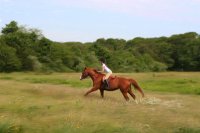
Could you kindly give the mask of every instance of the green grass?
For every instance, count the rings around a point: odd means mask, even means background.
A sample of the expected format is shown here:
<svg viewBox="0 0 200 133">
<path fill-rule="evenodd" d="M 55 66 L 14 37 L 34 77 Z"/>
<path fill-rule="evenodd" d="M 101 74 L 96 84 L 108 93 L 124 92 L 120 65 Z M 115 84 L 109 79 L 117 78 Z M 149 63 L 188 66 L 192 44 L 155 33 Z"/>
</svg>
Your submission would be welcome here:
<svg viewBox="0 0 200 133">
<path fill-rule="evenodd" d="M 200 73 L 174 72 L 168 72 L 164 73 L 142 73 L 122 74 L 115 74 L 118 76 L 122 76 L 126 77 L 135 78 L 143 89 L 146 90 L 150 91 L 167 92 L 173 92 L 183 94 L 195 94 L 200 95 Z M 12 74 L 4 74 L 0 75 L 0 79 L 3 80 L 16 80 L 14 81 L 33 83 L 46 84 L 63 85 L 70 86 L 74 88 L 88 88 L 92 86 L 92 82 L 89 78 L 85 80 L 80 82 L 79 78 L 80 74 L 74 73 L 69 74 L 67 73 L 63 74 L 59 73 L 53 74 L 44 74 L 24 73 L 14 73 Z"/>
<path fill-rule="evenodd" d="M 58 74 L 60 73 L 54 74 L 47 74 L 23 73 L 19 73 L 5 74 L 5 73 L 0 75 L 0 79 L 5 80 L 12 80 L 22 82 L 35 83 L 46 84 L 63 85 L 70 86 L 76 88 L 83 88 L 90 87 L 92 84 L 90 80 L 86 80 L 86 82 L 80 82 L 79 77 L 81 75 L 71 73 L 63 74 Z"/>
<path fill-rule="evenodd" d="M 200 128 L 190 128 L 182 127 L 184 128 L 180 128 L 174 133 L 200 133 Z"/>
<path fill-rule="evenodd" d="M 131 99 L 129 103 L 125 101 L 120 91 L 109 92 L 105 92 L 105 98 L 101 99 L 99 92 L 92 93 L 86 97 L 83 96 L 86 91 L 92 86 L 92 81 L 88 79 L 81 81 L 79 79 L 80 73 L 60 73 L 46 74 L 24 73 L 0 73 L 0 133 L 80 133 L 135 133 L 166 133 L 170 132 L 179 133 L 185 133 L 189 132 L 194 133 L 199 132 L 200 124 L 199 106 L 200 102 L 199 92 L 200 82 L 200 73 L 185 73 L 167 72 L 165 73 L 147 73 L 117 74 L 117 75 L 136 79 L 145 92 L 147 98 L 158 99 L 159 103 L 155 104 L 143 103 L 137 104 Z M 134 91 L 137 98 L 140 97 L 138 93 Z"/>
<path fill-rule="evenodd" d="M 200 72 L 166 72 L 162 73 L 144 73 L 126 74 L 122 74 L 122 76 L 126 76 L 134 78 L 138 81 L 140 85 L 144 90 L 162 92 L 171 92 L 183 94 L 195 94 L 200 95 Z"/>
<path fill-rule="evenodd" d="M 92 132 L 95 133 L 135 133 L 138 132 L 134 129 L 129 127 L 120 127 L 114 126 L 110 123 L 99 123 L 98 125 L 94 124 L 92 124 L 88 126 L 84 127 L 74 126 L 74 124 L 72 123 L 66 123 L 61 126 L 61 128 L 53 130 L 55 131 L 53 132 L 60 133 L 80 133 L 78 132 L 83 133 L 89 133 L 87 132 L 92 133 Z"/>
<path fill-rule="evenodd" d="M 23 127 L 20 125 L 16 125 L 9 122 L 0 122 L 0 133 L 22 133 L 23 131 Z"/>
<path fill-rule="evenodd" d="M 1 76 L 0 79 L 5 80 L 13 80 L 13 77 L 7 76 Z"/>
<path fill-rule="evenodd" d="M 148 80 L 141 82 L 144 84 L 144 88 L 148 90 L 154 91 L 171 92 L 175 92 L 183 94 L 196 94 L 200 95 L 200 82 L 195 79 L 192 80 L 188 79 L 163 79 L 159 80 Z"/>
<path fill-rule="evenodd" d="M 92 85 L 87 83 L 89 82 L 85 83 L 87 82 L 83 83 L 79 83 L 81 82 L 79 80 L 67 79 L 58 79 L 54 78 L 56 79 L 48 78 L 25 78 L 20 81 L 24 82 L 23 81 L 31 83 L 43 83 L 43 84 L 47 83 L 51 84 L 60 85 L 58 84 L 66 85 L 76 88 L 90 87 L 88 86 Z"/>
</svg>

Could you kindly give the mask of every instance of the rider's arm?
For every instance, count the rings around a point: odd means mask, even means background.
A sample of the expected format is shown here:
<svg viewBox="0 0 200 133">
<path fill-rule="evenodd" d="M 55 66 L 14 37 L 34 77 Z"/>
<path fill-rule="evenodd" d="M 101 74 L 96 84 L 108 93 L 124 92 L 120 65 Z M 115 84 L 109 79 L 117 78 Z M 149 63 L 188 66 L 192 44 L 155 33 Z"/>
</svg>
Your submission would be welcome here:
<svg viewBox="0 0 200 133">
<path fill-rule="evenodd" d="M 102 71 L 101 71 L 103 74 L 104 70 L 104 65 L 102 65 Z"/>
</svg>

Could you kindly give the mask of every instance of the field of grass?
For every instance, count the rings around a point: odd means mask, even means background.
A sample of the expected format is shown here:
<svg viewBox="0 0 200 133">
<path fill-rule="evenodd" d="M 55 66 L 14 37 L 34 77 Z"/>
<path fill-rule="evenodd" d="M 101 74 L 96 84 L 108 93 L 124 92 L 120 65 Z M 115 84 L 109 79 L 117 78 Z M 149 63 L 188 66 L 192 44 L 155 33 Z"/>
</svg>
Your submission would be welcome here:
<svg viewBox="0 0 200 133">
<path fill-rule="evenodd" d="M 129 102 L 125 101 L 119 90 L 112 92 L 105 92 L 105 97 L 103 100 L 100 96 L 99 91 L 90 94 L 86 97 L 83 96 L 86 91 L 93 85 L 90 79 L 79 81 L 80 73 L 60 73 L 46 74 L 24 73 L 0 73 L 0 133 L 55 133 L 162 133 L 196 133 L 200 132 L 200 73 L 196 72 L 166 72 L 164 73 L 142 73 L 120 74 L 115 74 L 118 76 L 130 77 L 136 79 L 145 92 L 146 97 L 137 104 L 132 98 Z M 139 100 L 140 95 L 135 91 L 134 92 Z"/>
</svg>

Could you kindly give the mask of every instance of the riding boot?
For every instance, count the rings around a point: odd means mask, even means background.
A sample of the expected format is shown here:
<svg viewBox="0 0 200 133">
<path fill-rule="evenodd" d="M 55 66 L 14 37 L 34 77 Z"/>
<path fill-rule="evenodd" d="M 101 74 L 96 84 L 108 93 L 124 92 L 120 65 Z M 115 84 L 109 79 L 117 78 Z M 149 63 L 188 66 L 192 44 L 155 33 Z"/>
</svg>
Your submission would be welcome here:
<svg viewBox="0 0 200 133">
<path fill-rule="evenodd" d="M 104 79 L 103 82 L 102 88 L 105 89 L 106 87 L 106 83 Z"/>
<path fill-rule="evenodd" d="M 103 87 L 101 88 L 106 89 L 107 89 L 107 85 L 106 80 L 103 80 Z"/>
<path fill-rule="evenodd" d="M 106 88 L 109 88 L 108 79 L 105 80 Z"/>
</svg>

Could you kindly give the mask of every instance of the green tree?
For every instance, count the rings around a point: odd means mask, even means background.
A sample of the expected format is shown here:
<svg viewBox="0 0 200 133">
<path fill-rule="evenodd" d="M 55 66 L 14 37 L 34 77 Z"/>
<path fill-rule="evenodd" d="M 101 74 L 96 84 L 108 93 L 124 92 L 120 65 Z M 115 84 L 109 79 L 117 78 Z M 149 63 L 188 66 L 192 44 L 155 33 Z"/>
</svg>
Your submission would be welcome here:
<svg viewBox="0 0 200 133">
<path fill-rule="evenodd" d="M 16 51 L 15 49 L 4 44 L 0 44 L 0 70 L 1 72 L 5 72 L 18 71 L 21 67 L 21 63 L 19 59 L 16 55 Z"/>
<path fill-rule="evenodd" d="M 10 23 L 6 25 L 6 27 L 2 29 L 2 32 L 3 34 L 7 34 L 17 32 L 19 28 L 17 22 L 15 21 L 11 21 Z"/>
</svg>

